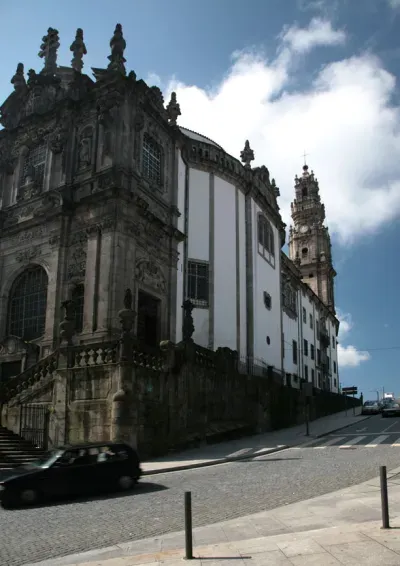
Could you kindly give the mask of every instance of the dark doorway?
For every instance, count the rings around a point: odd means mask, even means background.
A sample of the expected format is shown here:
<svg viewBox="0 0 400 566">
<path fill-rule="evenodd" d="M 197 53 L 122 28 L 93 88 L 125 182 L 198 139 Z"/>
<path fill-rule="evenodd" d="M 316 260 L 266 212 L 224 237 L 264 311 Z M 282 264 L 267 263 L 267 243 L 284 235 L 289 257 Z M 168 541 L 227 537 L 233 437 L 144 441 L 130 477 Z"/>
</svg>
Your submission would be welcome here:
<svg viewBox="0 0 400 566">
<path fill-rule="evenodd" d="M 159 313 L 160 301 L 149 294 L 139 290 L 138 297 L 138 307 L 137 330 L 138 341 L 148 346 L 156 347 L 159 343 Z"/>
</svg>

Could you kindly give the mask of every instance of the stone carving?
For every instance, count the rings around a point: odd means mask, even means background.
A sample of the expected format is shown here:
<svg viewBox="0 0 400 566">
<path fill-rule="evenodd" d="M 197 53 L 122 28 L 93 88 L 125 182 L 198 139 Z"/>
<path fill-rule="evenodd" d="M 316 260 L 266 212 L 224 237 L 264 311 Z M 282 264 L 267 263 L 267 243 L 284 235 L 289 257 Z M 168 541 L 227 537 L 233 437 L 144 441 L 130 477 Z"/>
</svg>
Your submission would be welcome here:
<svg viewBox="0 0 400 566">
<path fill-rule="evenodd" d="M 126 47 L 126 42 L 123 36 L 122 28 L 121 24 L 117 24 L 112 39 L 110 40 L 111 54 L 108 58 L 110 62 L 108 66 L 108 70 L 121 73 L 125 75 L 126 73 L 125 64 L 126 60 L 123 55 Z"/>
<path fill-rule="evenodd" d="M 71 258 L 68 266 L 67 273 L 67 277 L 69 280 L 73 278 L 78 277 L 82 278 L 85 276 L 86 266 L 86 250 L 82 246 L 78 246 L 71 251 Z"/>
<path fill-rule="evenodd" d="M 67 143 L 68 137 L 68 126 L 63 120 L 57 127 L 54 132 L 50 135 L 49 142 L 50 148 L 53 153 L 56 154 L 62 153 Z"/>
<path fill-rule="evenodd" d="M 83 31 L 80 27 L 76 31 L 76 36 L 74 41 L 71 45 L 69 50 L 73 52 L 73 57 L 71 61 L 71 66 L 76 72 L 81 73 L 83 66 L 83 56 L 87 54 L 86 46 L 83 40 Z"/>
<path fill-rule="evenodd" d="M 14 171 L 16 163 L 16 159 L 12 157 L 9 146 L 0 147 L 0 173 L 3 172 L 7 174 L 12 174 Z"/>
<path fill-rule="evenodd" d="M 120 346 L 120 361 L 127 361 L 133 357 L 133 340 L 132 331 L 134 324 L 136 313 L 132 310 L 133 297 L 131 289 L 127 288 L 125 292 L 124 297 L 124 308 L 118 312 L 122 331 Z"/>
<path fill-rule="evenodd" d="M 82 132 L 79 140 L 78 149 L 78 168 L 83 169 L 91 165 L 92 157 L 92 149 L 93 127 L 86 127 Z"/>
<path fill-rule="evenodd" d="M 170 100 L 166 108 L 168 115 L 170 125 L 176 126 L 177 122 L 177 118 L 181 115 L 180 105 L 177 101 L 176 93 L 172 91 Z"/>
<path fill-rule="evenodd" d="M 28 78 L 27 85 L 30 87 L 32 87 L 36 85 L 38 81 L 38 75 L 37 75 L 35 70 L 34 69 L 30 69 L 28 72 Z"/>
<path fill-rule="evenodd" d="M 67 345 L 72 345 L 72 338 L 75 332 L 74 324 L 75 314 L 75 306 L 73 300 L 65 300 L 61 305 L 65 312 L 63 321 L 60 324 L 60 333 L 61 343 L 65 340 L 67 343 Z"/>
<path fill-rule="evenodd" d="M 154 86 L 150 87 L 150 96 L 153 101 L 158 108 L 163 110 L 164 112 L 164 98 L 162 92 L 158 86 Z"/>
<path fill-rule="evenodd" d="M 183 312 L 183 322 L 182 333 L 183 341 L 193 341 L 192 337 L 195 329 L 194 325 L 192 312 L 194 307 L 191 301 L 187 299 L 184 302 L 182 306 Z"/>
<path fill-rule="evenodd" d="M 41 247 L 39 246 L 35 246 L 22 251 L 21 251 L 16 254 L 16 260 L 19 262 L 29 262 L 31 261 L 38 256 L 41 255 Z"/>
<path fill-rule="evenodd" d="M 271 187 L 274 193 L 275 197 L 279 197 L 280 195 L 280 190 L 276 185 L 276 183 L 274 177 L 271 181 Z"/>
<path fill-rule="evenodd" d="M 26 83 L 24 75 L 24 66 L 22 63 L 18 63 L 17 69 L 15 75 L 12 77 L 11 82 L 14 86 L 14 90 L 17 92 L 24 92 L 26 88 Z"/>
<path fill-rule="evenodd" d="M 135 274 L 137 279 L 145 284 L 158 290 L 164 293 L 166 289 L 166 281 L 164 276 L 161 270 L 152 260 L 146 258 L 142 258 L 137 260 L 135 268 Z"/>
<path fill-rule="evenodd" d="M 124 308 L 127 309 L 132 309 L 132 307 L 133 297 L 131 289 L 128 288 L 125 292 L 124 299 Z"/>
<path fill-rule="evenodd" d="M 241 160 L 244 164 L 245 169 L 250 169 L 251 167 L 251 163 L 254 159 L 254 152 L 250 147 L 249 141 L 247 140 L 246 139 L 244 149 L 242 150 L 240 154 Z"/>
<path fill-rule="evenodd" d="M 48 75 L 55 75 L 57 71 L 57 51 L 60 45 L 59 40 L 58 30 L 52 28 L 48 28 L 47 35 L 42 38 L 42 42 L 38 56 L 44 59 L 44 65 L 43 74 Z"/>
<path fill-rule="evenodd" d="M 21 243 L 28 242 L 40 238 L 45 235 L 47 230 L 46 226 L 40 226 L 33 229 L 20 232 L 20 233 L 13 237 L 13 243 Z"/>
</svg>

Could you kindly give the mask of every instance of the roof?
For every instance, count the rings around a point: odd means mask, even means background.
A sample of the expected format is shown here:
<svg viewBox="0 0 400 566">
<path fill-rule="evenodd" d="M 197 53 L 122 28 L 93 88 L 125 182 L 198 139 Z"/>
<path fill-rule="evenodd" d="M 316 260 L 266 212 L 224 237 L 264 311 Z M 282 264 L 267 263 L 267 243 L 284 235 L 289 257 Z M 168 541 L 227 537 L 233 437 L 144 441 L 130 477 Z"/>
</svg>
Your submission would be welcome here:
<svg viewBox="0 0 400 566">
<path fill-rule="evenodd" d="M 180 131 L 186 136 L 196 141 L 198 141 L 213 145 L 219 149 L 223 151 L 225 151 L 221 146 L 209 138 L 203 135 L 186 128 L 182 127 L 179 127 Z"/>
</svg>

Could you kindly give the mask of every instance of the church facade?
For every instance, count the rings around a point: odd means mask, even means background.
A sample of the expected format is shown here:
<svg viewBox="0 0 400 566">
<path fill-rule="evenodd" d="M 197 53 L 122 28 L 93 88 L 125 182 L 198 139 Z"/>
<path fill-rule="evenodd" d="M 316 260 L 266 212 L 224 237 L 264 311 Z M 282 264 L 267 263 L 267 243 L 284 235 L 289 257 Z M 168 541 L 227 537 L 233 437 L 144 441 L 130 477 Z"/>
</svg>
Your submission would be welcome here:
<svg viewBox="0 0 400 566">
<path fill-rule="evenodd" d="M 42 70 L 25 72 L 20 62 L 12 81 L 14 91 L 0 107 L 0 271 L 0 380 L 11 379 L 56 349 L 60 343 L 61 302 L 73 301 L 75 312 L 75 344 L 93 344 L 119 339 L 118 315 L 125 289 L 132 288 L 136 338 L 148 347 L 156 347 L 161 340 L 181 341 L 183 324 L 182 303 L 188 299 L 193 303 L 194 341 L 207 348 L 228 347 L 238 352 L 241 362 L 275 369 L 287 385 L 299 388 L 302 381 L 312 382 L 315 387 L 338 391 L 337 333 L 339 324 L 335 315 L 331 247 L 317 181 L 305 166 L 301 179 L 296 179 L 288 257 L 283 252 L 285 229 L 278 206 L 279 190 L 266 167 L 251 167 L 255 156 L 247 141 L 238 160 L 210 139 L 176 124 L 181 112 L 174 92 L 166 105 L 161 92 L 126 71 L 124 53 L 126 45 L 119 23 L 111 40 L 108 67 L 92 69 L 94 80 L 82 72 L 86 48 L 80 28 L 70 48 L 73 56 L 70 68 L 57 65 L 58 31 L 50 28 L 41 45 Z"/>
</svg>

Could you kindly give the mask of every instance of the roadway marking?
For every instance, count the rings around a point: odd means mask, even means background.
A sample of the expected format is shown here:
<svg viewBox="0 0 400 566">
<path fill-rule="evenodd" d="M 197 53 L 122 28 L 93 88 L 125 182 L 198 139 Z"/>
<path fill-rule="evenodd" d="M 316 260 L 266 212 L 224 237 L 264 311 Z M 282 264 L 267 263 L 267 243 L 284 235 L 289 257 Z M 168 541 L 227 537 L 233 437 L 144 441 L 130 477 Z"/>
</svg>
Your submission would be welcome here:
<svg viewBox="0 0 400 566">
<path fill-rule="evenodd" d="M 359 442 L 365 438 L 365 436 L 359 436 L 357 437 L 352 439 L 347 442 L 339 447 L 339 448 L 344 449 L 352 447 L 355 444 Z"/>
<path fill-rule="evenodd" d="M 367 427 L 365 427 L 361 429 L 357 429 L 356 431 L 357 433 L 366 431 L 367 429 Z"/>
<path fill-rule="evenodd" d="M 380 444 L 390 436 L 388 435 L 381 435 L 376 438 L 370 443 L 365 445 L 365 447 L 372 448 L 376 447 L 379 443 Z"/>
<path fill-rule="evenodd" d="M 382 430 L 382 433 L 384 433 L 388 431 L 390 431 L 388 430 L 394 426 L 399 424 L 397 420 L 395 422 L 390 425 L 386 429 Z"/>
<path fill-rule="evenodd" d="M 317 446 L 313 448 L 316 449 L 325 449 L 326 447 L 336 443 L 336 442 L 341 441 L 345 439 L 345 437 L 338 437 L 340 438 L 334 437 L 336 438 L 332 438 L 332 439 L 325 442 L 323 446 Z"/>
<path fill-rule="evenodd" d="M 395 447 L 400 447 L 400 438 L 398 438 L 395 443 L 394 443 L 390 446 Z"/>
</svg>

